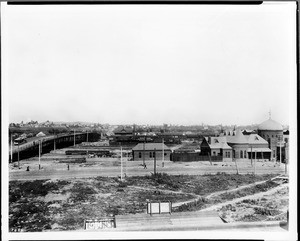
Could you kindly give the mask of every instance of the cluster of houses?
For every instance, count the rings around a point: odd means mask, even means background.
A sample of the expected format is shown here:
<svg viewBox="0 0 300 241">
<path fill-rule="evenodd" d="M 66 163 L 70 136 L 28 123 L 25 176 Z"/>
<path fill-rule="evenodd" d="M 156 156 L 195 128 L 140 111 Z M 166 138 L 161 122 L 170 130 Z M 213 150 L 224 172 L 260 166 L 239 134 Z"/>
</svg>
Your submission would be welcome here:
<svg viewBox="0 0 300 241">
<path fill-rule="evenodd" d="M 196 147 L 194 151 L 178 151 L 173 152 L 168 146 L 163 143 L 138 143 L 132 150 L 133 160 L 151 160 L 155 158 L 161 159 L 163 155 L 165 160 L 175 160 L 174 157 L 176 157 L 176 161 L 214 160 L 225 161 L 230 161 L 238 159 L 242 159 L 278 160 L 285 162 L 289 157 L 289 135 L 288 131 L 284 131 L 282 125 L 270 118 L 259 125 L 256 133 L 249 131 L 234 130 L 232 131 L 223 131 L 217 136 L 212 136 L 204 137 L 200 146 L 200 151 L 198 151 Z"/>
</svg>

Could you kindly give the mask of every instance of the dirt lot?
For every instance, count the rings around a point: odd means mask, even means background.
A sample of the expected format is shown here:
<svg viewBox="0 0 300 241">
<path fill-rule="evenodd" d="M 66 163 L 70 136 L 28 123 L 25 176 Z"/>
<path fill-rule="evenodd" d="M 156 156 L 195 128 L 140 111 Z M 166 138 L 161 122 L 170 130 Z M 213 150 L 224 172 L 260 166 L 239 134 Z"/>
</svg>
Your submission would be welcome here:
<svg viewBox="0 0 300 241">
<path fill-rule="evenodd" d="M 226 205 L 218 209 L 219 215 L 223 218 L 228 222 L 242 222 L 265 221 L 287 221 L 288 201 L 288 187 L 284 186 L 273 193 L 259 195 L 255 197 L 247 199 L 242 200 L 242 201 Z"/>
<path fill-rule="evenodd" d="M 176 203 L 181 203 L 173 211 L 192 211 L 199 210 L 215 203 L 215 201 L 205 198 L 210 194 L 220 191 L 228 190 L 257 181 L 267 180 L 275 175 L 233 175 L 221 174 L 216 175 L 194 176 L 183 175 L 177 176 L 172 176 L 165 174 L 161 174 L 143 177 L 128 177 L 124 183 L 117 178 L 102 177 L 58 180 L 11 181 L 9 187 L 9 199 L 10 203 L 9 208 L 9 225 L 10 231 L 22 231 L 73 230 L 82 229 L 84 219 L 88 219 L 120 214 L 141 213 L 146 211 L 146 203 L 149 201 L 162 201 L 167 200 L 172 202 L 176 207 Z M 196 197 L 196 205 L 190 205 L 191 200 L 195 200 Z M 234 219 L 238 221 L 248 221 L 244 220 Z"/>
</svg>

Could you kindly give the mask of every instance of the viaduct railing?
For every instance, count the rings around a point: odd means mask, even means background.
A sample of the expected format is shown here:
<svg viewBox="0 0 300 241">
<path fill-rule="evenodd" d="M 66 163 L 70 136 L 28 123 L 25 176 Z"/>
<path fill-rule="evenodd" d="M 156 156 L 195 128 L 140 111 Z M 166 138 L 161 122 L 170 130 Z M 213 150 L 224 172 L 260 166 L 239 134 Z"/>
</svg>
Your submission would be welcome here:
<svg viewBox="0 0 300 241">
<path fill-rule="evenodd" d="M 24 159 L 37 156 L 39 155 L 39 143 L 41 140 L 41 154 L 49 153 L 52 150 L 59 149 L 67 147 L 74 145 L 74 137 L 75 139 L 75 144 L 77 144 L 88 141 L 91 142 L 98 141 L 100 137 L 99 133 L 78 133 L 74 134 L 61 134 L 54 136 L 48 137 L 44 137 L 16 147 L 11 151 L 9 149 L 9 162 L 13 162 Z"/>
</svg>

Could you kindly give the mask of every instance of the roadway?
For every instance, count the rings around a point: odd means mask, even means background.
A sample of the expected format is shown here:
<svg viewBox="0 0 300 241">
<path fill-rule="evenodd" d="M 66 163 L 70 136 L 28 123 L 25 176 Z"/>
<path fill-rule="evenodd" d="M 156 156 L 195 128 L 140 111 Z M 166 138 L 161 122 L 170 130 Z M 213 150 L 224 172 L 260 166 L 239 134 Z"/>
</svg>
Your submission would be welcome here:
<svg viewBox="0 0 300 241">
<path fill-rule="evenodd" d="M 89 158 L 86 163 L 78 164 L 69 164 L 69 171 L 67 167 L 68 163 L 60 163 L 56 160 L 44 159 L 41 162 L 42 169 L 39 170 L 37 158 L 33 158 L 29 160 L 20 161 L 20 170 L 18 167 L 14 167 L 16 164 L 10 164 L 9 180 L 23 180 L 46 179 L 86 178 L 99 176 L 110 177 L 116 177 L 121 175 L 121 167 L 120 160 L 116 158 Z M 188 175 L 194 175 L 215 174 L 219 172 L 223 172 L 231 174 L 237 173 L 235 164 L 231 162 L 227 163 L 214 163 L 211 166 L 209 162 L 194 162 L 176 163 L 169 161 L 165 161 L 163 167 L 161 161 L 157 162 L 156 172 L 163 172 L 172 175 L 179 175 L 183 174 Z M 128 176 L 140 176 L 151 175 L 154 171 L 153 161 L 146 161 L 147 169 L 144 168 L 141 161 L 123 161 L 123 165 L 122 172 Z M 272 162 L 258 162 L 256 165 L 256 174 L 270 174 L 272 173 L 285 174 L 285 167 L 283 164 L 277 165 Z M 246 174 L 254 172 L 254 168 L 249 162 L 245 161 L 242 163 L 238 163 L 239 174 Z M 30 171 L 26 171 L 27 166 L 30 166 Z"/>
</svg>

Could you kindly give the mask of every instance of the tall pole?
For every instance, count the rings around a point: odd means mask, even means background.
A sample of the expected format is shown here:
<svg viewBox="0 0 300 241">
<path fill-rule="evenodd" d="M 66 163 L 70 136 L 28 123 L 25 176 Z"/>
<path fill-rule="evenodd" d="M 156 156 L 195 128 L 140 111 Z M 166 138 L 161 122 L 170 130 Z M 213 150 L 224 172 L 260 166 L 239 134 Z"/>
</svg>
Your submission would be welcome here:
<svg viewBox="0 0 300 241">
<path fill-rule="evenodd" d="M 121 147 L 121 181 L 123 181 L 123 169 L 122 156 L 122 145 Z"/>
<path fill-rule="evenodd" d="M 256 152 L 255 150 L 255 154 L 254 165 L 254 175 L 256 175 Z"/>
<path fill-rule="evenodd" d="M 285 162 L 285 174 L 287 174 L 287 163 L 288 159 L 286 157 Z"/>
<path fill-rule="evenodd" d="M 75 128 L 74 130 L 74 148 L 75 146 Z"/>
<path fill-rule="evenodd" d="M 40 163 L 41 149 L 41 141 L 39 141 L 39 170 L 40 168 Z"/>
<path fill-rule="evenodd" d="M 281 149 L 281 137 L 279 142 L 280 152 L 280 166 L 282 161 L 281 158 L 282 160 Z"/>
<path fill-rule="evenodd" d="M 13 160 L 13 156 L 12 145 L 13 147 L 12 134 L 11 136 L 11 149 L 10 147 L 11 151 L 11 163 Z"/>
<path fill-rule="evenodd" d="M 143 164 L 145 167 L 145 147 L 146 135 L 144 138 L 143 151 Z"/>
<path fill-rule="evenodd" d="M 162 139 L 162 168 L 164 165 L 164 139 Z"/>
<path fill-rule="evenodd" d="M 156 175 L 156 150 L 154 147 L 154 175 Z"/>
<path fill-rule="evenodd" d="M 252 153 L 252 145 L 251 148 L 251 166 L 253 166 Z"/>
<path fill-rule="evenodd" d="M 20 163 L 19 160 L 20 162 L 19 158 L 20 160 L 19 155 L 19 142 L 18 144 L 18 168 L 20 168 Z"/>
</svg>

